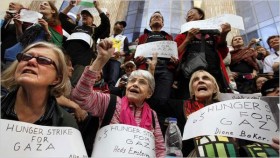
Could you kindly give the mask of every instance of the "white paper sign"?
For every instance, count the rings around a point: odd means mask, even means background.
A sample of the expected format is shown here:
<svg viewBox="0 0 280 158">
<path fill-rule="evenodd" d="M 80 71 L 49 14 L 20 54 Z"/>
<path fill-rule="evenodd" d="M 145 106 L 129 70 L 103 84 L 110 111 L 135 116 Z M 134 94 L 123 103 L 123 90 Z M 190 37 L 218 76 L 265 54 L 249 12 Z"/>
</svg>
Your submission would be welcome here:
<svg viewBox="0 0 280 158">
<path fill-rule="evenodd" d="M 38 19 L 40 18 L 40 19 L 44 16 L 40 13 L 35 11 L 23 9 L 20 11 L 20 19 L 18 20 L 31 23 L 38 23 Z"/>
<path fill-rule="evenodd" d="M 78 158 L 76 157 L 84 158 L 88 157 L 85 148 L 80 132 L 76 129 L 69 127 L 61 127 L 41 126 L 23 122 L 10 120 L 0 119 L 0 125 L 1 135 L 0 146 L 1 156 L 6 158 L 11 157 L 29 158 L 34 157 L 56 157 Z"/>
<path fill-rule="evenodd" d="M 181 26 L 181 33 L 183 33 L 191 29 L 192 28 L 198 28 L 201 30 L 212 30 L 221 29 L 220 26 L 221 24 L 228 23 L 232 26 L 231 27 L 244 30 L 244 24 L 243 19 L 241 16 L 230 14 L 224 14 L 220 16 L 219 16 L 204 20 L 192 21 L 186 23 Z"/>
<path fill-rule="evenodd" d="M 219 102 L 205 107 L 197 111 L 190 115 L 188 119 L 184 129 L 183 140 L 185 140 L 199 136 L 208 135 L 219 135 L 249 140 L 268 144 L 272 143 L 272 138 L 279 135 L 279 130 L 276 124 L 273 116 L 268 104 L 262 100 L 254 99 L 240 99 L 236 100 L 231 100 Z"/>
<path fill-rule="evenodd" d="M 112 125 L 105 126 L 98 131 L 96 137 L 92 154 L 92 157 L 142 157 L 155 158 L 155 139 L 153 133 L 143 128 L 128 125 L 120 124 L 110 124 Z"/>
<path fill-rule="evenodd" d="M 176 42 L 172 41 L 157 41 L 155 42 L 151 42 L 143 44 L 137 46 L 135 54 L 135 57 L 140 56 L 149 57 L 153 57 L 153 53 L 158 53 L 157 57 L 168 58 L 169 58 L 172 56 L 178 59 L 178 51 Z"/>
<path fill-rule="evenodd" d="M 241 94 L 225 93 L 219 93 L 218 98 L 220 101 L 230 100 L 235 99 L 259 99 L 261 96 L 261 94 Z"/>
</svg>

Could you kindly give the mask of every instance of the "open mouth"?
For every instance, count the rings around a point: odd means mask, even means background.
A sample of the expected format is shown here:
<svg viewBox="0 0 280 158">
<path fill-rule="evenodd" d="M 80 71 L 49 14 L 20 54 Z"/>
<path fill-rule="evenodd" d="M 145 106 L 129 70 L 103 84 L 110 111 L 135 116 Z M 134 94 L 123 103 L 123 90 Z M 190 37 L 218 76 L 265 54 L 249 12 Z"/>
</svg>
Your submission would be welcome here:
<svg viewBox="0 0 280 158">
<path fill-rule="evenodd" d="M 23 71 L 22 74 L 27 74 L 25 73 L 32 74 L 36 74 L 34 75 L 38 74 L 34 71 L 29 69 L 27 69 Z"/>
<path fill-rule="evenodd" d="M 138 90 L 134 89 L 133 89 L 128 90 L 132 93 L 134 93 L 138 94 L 140 92 Z"/>
<path fill-rule="evenodd" d="M 203 91 L 207 91 L 207 87 L 203 86 L 199 87 L 198 88 L 198 92 Z"/>
</svg>

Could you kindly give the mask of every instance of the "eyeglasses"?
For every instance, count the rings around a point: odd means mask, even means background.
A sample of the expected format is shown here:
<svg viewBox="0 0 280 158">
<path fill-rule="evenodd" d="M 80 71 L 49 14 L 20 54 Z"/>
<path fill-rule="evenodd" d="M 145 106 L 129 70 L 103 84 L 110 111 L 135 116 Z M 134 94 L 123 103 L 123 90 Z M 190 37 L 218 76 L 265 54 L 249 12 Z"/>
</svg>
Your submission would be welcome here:
<svg viewBox="0 0 280 158">
<path fill-rule="evenodd" d="M 52 65 L 50 64 L 54 65 L 55 68 L 58 72 L 58 69 L 56 63 L 51 59 L 46 57 L 40 56 L 36 57 L 31 55 L 27 53 L 19 53 L 19 55 L 18 53 L 16 57 L 18 61 L 18 62 L 23 61 L 28 61 L 32 59 L 33 58 L 35 58 L 38 64 L 43 65 Z"/>
</svg>

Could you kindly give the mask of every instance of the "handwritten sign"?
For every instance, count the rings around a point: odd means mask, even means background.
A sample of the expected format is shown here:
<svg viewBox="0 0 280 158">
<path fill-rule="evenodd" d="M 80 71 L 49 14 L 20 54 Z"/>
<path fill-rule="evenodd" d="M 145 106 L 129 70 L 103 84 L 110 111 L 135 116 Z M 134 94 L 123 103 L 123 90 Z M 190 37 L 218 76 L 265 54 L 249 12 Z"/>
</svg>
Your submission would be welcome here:
<svg viewBox="0 0 280 158">
<path fill-rule="evenodd" d="M 41 157 L 59 157 L 78 158 L 76 157 L 84 158 L 88 157 L 85 148 L 80 132 L 76 129 L 68 127 L 58 127 L 42 126 L 18 121 L 14 121 L 10 120 L 0 119 L 1 126 L 0 128 L 1 132 L 0 149 L 1 153 L 1 157 L 18 157 L 22 158 Z"/>
<path fill-rule="evenodd" d="M 24 9 L 23 8 L 20 12 L 20 18 L 19 20 L 21 21 L 33 23 L 38 23 L 38 19 L 43 17 L 44 16 L 40 13 L 35 11 Z"/>
<path fill-rule="evenodd" d="M 191 114 L 188 119 L 184 129 L 183 140 L 185 140 L 199 136 L 208 135 L 219 135 L 249 140 L 264 143 L 272 143 L 272 138 L 279 135 L 279 130 L 276 124 L 273 116 L 268 104 L 262 100 L 254 99 L 239 99 L 237 100 L 231 100 L 219 102 L 205 107 Z"/>
<path fill-rule="evenodd" d="M 235 99 L 260 99 L 261 95 L 262 94 L 241 94 L 225 93 L 219 93 L 218 98 L 220 101 L 230 100 Z"/>
<path fill-rule="evenodd" d="M 137 46 L 135 54 L 135 57 L 140 56 L 148 57 L 152 57 L 153 55 L 153 53 L 158 53 L 158 57 L 167 58 L 171 58 L 169 57 L 174 56 L 177 60 L 178 58 L 178 51 L 176 42 L 172 41 L 156 41 L 158 42 L 153 42 L 142 44 Z"/>
<path fill-rule="evenodd" d="M 219 16 L 204 20 L 192 21 L 186 23 L 181 26 L 181 33 L 182 33 L 186 32 L 192 28 L 198 28 L 201 30 L 212 30 L 221 29 L 220 26 L 221 24 L 228 23 L 232 26 L 231 27 L 244 30 L 244 25 L 243 18 L 240 16 L 235 15 L 231 14 L 224 14 L 220 16 Z"/>
<path fill-rule="evenodd" d="M 94 148 L 92 153 L 92 157 L 146 157 L 150 158 L 155 157 L 155 139 L 153 133 L 143 128 L 128 125 L 120 124 L 111 124 L 100 129 L 97 133 L 95 141 Z"/>
</svg>

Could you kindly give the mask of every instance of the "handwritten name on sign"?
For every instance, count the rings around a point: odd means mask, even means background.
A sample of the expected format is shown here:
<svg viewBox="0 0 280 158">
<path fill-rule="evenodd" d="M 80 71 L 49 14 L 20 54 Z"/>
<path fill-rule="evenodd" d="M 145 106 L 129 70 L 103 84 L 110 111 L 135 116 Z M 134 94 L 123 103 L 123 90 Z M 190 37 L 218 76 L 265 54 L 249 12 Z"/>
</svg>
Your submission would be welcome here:
<svg viewBox="0 0 280 158">
<path fill-rule="evenodd" d="M 265 143 L 272 143 L 272 137 L 278 136 L 279 130 L 276 124 L 273 116 L 268 104 L 262 100 L 254 99 L 239 99 L 237 100 L 231 100 L 219 102 L 205 107 L 191 114 L 188 119 L 184 129 L 183 140 L 185 140 L 199 136 L 208 135 L 219 135 L 232 137 Z"/>
<path fill-rule="evenodd" d="M 219 93 L 218 97 L 220 101 L 230 100 L 235 99 L 260 99 L 261 95 L 262 94 L 241 94 L 225 93 Z"/>
<path fill-rule="evenodd" d="M 135 57 L 140 56 L 148 57 L 152 57 L 153 55 L 153 53 L 158 53 L 158 57 L 166 58 L 170 58 L 172 56 L 178 59 L 178 51 L 176 42 L 172 41 L 155 41 L 157 42 L 153 42 L 142 44 L 137 46 L 135 54 Z"/>
<path fill-rule="evenodd" d="M 95 141 L 94 148 L 92 153 L 92 157 L 145 157 L 150 158 L 155 157 L 155 139 L 153 133 L 143 128 L 128 125 L 120 124 L 111 124 L 100 129 L 97 133 Z"/>
<path fill-rule="evenodd" d="M 82 139 L 80 132 L 76 129 L 69 127 L 53 127 L 36 125 L 24 122 L 0 119 L 1 126 L 0 128 L 1 132 L 0 149 L 1 153 L 1 157 L 18 157 L 22 158 L 41 157 L 61 157 L 76 158 L 78 157 L 83 158 L 88 157 Z"/>
</svg>

